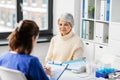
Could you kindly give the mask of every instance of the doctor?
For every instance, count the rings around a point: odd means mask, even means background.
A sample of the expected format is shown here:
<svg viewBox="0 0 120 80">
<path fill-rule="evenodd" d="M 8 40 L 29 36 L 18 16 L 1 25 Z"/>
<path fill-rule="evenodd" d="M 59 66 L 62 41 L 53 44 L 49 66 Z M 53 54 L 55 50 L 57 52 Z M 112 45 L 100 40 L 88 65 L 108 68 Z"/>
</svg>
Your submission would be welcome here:
<svg viewBox="0 0 120 80">
<path fill-rule="evenodd" d="M 0 66 L 6 67 L 12 69 L 18 70 L 22 72 L 23 72 L 27 79 L 28 80 L 49 80 L 48 76 L 47 75 L 47 74 L 50 75 L 50 70 L 46 69 L 44 70 L 42 66 L 42 65 L 37 57 L 31 55 L 33 49 L 36 43 L 37 37 L 39 33 L 39 28 L 37 24 L 33 21 L 29 20 L 23 20 L 19 22 L 16 28 L 9 37 L 9 51 L 5 52 L 1 57 L 0 55 Z"/>
</svg>

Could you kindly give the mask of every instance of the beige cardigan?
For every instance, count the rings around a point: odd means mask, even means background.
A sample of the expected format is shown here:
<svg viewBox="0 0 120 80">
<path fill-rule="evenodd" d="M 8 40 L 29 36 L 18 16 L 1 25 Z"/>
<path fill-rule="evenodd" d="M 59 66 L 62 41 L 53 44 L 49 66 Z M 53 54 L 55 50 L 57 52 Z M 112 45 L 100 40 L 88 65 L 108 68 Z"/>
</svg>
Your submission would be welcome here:
<svg viewBox="0 0 120 80">
<path fill-rule="evenodd" d="M 76 35 L 72 32 L 70 32 L 70 33 L 64 36 L 58 35 L 53 37 L 51 40 L 48 52 L 45 60 L 46 62 L 49 61 L 53 61 L 57 63 L 61 63 L 65 61 L 73 60 L 82 58 L 83 52 L 83 43 L 79 36 Z"/>
</svg>

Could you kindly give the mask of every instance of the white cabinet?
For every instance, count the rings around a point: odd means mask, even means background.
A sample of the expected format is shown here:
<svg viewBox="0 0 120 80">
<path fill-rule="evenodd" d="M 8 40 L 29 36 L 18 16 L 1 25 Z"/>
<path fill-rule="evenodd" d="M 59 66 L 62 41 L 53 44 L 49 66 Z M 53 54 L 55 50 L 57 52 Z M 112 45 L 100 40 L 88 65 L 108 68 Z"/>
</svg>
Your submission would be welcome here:
<svg viewBox="0 0 120 80">
<path fill-rule="evenodd" d="M 87 41 L 83 41 L 84 43 L 84 55 L 88 61 L 94 61 L 94 43 L 89 42 Z"/>
<path fill-rule="evenodd" d="M 95 44 L 95 61 L 98 62 L 100 61 L 104 54 L 108 54 L 107 50 L 107 46 L 98 44 Z"/>
<path fill-rule="evenodd" d="M 81 32 L 80 35 L 82 36 L 79 36 L 83 39 L 85 48 L 85 52 L 84 52 L 87 59 L 92 61 L 93 60 L 98 61 L 102 58 L 103 54 L 111 54 L 111 52 L 113 56 L 116 56 L 120 58 L 120 7 L 120 0 L 81 0 L 82 5 L 81 6 L 81 14 L 80 21 L 81 19 L 80 32 Z M 113 64 L 114 65 L 115 61 Z M 118 61 L 118 58 L 117 59 Z M 120 65 L 120 62 L 119 63 Z"/>
<path fill-rule="evenodd" d="M 109 33 L 110 16 L 110 8 L 111 0 L 81 0 L 83 4 L 82 5 L 82 15 L 80 20 L 82 21 L 81 24 L 81 37 L 86 40 L 91 40 L 96 43 L 100 43 L 104 44 L 108 43 Z"/>
<path fill-rule="evenodd" d="M 110 17 L 110 10 L 111 0 L 81 0 L 82 6 L 81 4 L 82 8 L 81 7 L 82 11 L 82 15 L 80 20 L 82 21 L 81 24 L 81 34 L 80 34 L 84 42 L 85 50 L 85 54 L 88 60 L 92 61 L 96 60 L 97 61 L 100 57 L 101 59 L 102 54 L 108 53 L 106 51 L 107 48 L 106 44 L 108 44 L 109 34 Z"/>
<path fill-rule="evenodd" d="M 95 24 L 95 31 L 94 38 L 95 42 L 100 43 L 108 43 L 108 32 L 109 28 L 108 25 L 110 24 L 97 22 Z"/>
<path fill-rule="evenodd" d="M 89 41 L 83 41 L 84 43 L 84 58 L 85 56 L 87 60 L 90 61 L 96 61 L 97 62 L 102 58 L 103 54 L 109 53 L 107 52 L 108 48 L 106 45 L 97 44 L 93 42 Z"/>
</svg>

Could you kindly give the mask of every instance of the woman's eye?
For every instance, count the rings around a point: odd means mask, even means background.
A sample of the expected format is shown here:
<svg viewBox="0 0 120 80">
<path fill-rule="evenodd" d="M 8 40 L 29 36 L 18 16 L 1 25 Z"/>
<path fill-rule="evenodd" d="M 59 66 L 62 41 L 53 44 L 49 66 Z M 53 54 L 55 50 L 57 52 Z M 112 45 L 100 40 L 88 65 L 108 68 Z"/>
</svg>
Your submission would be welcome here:
<svg viewBox="0 0 120 80">
<path fill-rule="evenodd" d="M 65 26 L 68 26 L 68 24 L 65 24 Z"/>
<path fill-rule="evenodd" d="M 59 24 L 59 26 L 62 26 L 62 24 Z"/>
</svg>

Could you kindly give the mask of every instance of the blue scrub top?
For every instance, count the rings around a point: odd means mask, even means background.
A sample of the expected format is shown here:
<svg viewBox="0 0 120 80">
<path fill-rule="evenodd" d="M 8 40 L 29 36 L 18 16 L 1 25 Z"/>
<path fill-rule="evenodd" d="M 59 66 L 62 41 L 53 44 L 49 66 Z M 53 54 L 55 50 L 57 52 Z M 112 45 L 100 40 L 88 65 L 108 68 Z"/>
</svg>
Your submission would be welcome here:
<svg viewBox="0 0 120 80">
<path fill-rule="evenodd" d="M 27 78 L 27 80 L 49 80 L 49 79 L 46 74 L 42 66 L 37 57 L 36 57 L 29 55 L 22 54 L 18 54 L 8 52 L 4 53 L 1 57 L 0 55 L 0 66 L 2 66 L 12 69 L 18 70 L 24 73 L 24 74 Z"/>
</svg>

